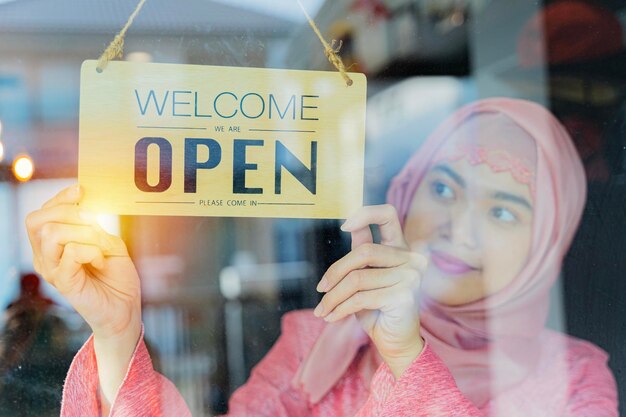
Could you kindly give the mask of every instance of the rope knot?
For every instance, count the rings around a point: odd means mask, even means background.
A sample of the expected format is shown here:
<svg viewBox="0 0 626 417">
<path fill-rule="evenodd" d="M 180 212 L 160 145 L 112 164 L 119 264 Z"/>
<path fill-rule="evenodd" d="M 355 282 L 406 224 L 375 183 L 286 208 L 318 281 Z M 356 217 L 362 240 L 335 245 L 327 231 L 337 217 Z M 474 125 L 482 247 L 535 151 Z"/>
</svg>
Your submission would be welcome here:
<svg viewBox="0 0 626 417">
<path fill-rule="evenodd" d="M 124 42 L 124 38 L 128 29 L 143 6 L 146 0 L 140 0 L 135 9 L 124 26 L 102 54 L 99 59 L 96 69 L 98 72 L 102 72 L 110 60 L 113 60 L 123 55 Z"/>
<path fill-rule="evenodd" d="M 341 41 L 332 40 L 331 45 L 329 45 L 322 35 L 316 24 L 308 14 L 301 2 L 297 0 L 299 5 L 307 19 L 309 24 L 317 36 L 324 47 L 324 54 L 332 65 L 338 70 L 348 86 L 352 86 L 353 81 L 347 74 L 346 69 L 338 53 L 342 45 Z"/>
<path fill-rule="evenodd" d="M 335 54 L 339 54 L 340 51 L 343 45 L 343 41 L 341 40 L 337 41 L 336 39 L 333 39 L 330 45 L 326 45 L 324 53 L 329 60 L 331 59 L 330 57 Z"/>
</svg>

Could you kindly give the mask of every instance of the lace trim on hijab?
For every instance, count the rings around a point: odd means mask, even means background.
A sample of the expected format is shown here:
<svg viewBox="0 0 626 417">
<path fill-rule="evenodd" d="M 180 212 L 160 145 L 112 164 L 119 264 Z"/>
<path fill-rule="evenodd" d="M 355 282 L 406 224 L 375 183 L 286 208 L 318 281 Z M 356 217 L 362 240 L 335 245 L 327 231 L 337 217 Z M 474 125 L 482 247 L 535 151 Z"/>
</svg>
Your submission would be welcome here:
<svg viewBox="0 0 626 417">
<path fill-rule="evenodd" d="M 457 161 L 464 158 L 472 165 L 487 164 L 495 173 L 504 172 L 510 172 L 514 179 L 520 183 L 529 186 L 531 194 L 534 199 L 535 191 L 535 172 L 527 167 L 532 165 L 528 160 L 516 157 L 505 150 L 501 149 L 490 149 L 480 146 L 465 144 L 459 144 L 452 149 L 443 152 L 437 162 L 444 160 L 451 161 Z"/>
</svg>

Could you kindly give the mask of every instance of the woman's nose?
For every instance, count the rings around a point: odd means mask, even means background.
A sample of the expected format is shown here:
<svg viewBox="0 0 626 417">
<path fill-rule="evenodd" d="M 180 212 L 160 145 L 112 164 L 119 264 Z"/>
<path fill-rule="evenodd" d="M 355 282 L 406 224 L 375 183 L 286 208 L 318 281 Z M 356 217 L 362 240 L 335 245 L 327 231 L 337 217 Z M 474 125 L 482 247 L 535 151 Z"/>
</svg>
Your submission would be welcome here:
<svg viewBox="0 0 626 417">
<path fill-rule="evenodd" d="M 476 249 L 479 239 L 478 232 L 479 222 L 475 212 L 475 208 L 468 205 L 463 205 L 451 209 L 449 213 L 448 223 L 444 224 L 441 231 L 444 236 L 451 241 L 454 246 L 465 246 L 470 249 Z"/>
</svg>

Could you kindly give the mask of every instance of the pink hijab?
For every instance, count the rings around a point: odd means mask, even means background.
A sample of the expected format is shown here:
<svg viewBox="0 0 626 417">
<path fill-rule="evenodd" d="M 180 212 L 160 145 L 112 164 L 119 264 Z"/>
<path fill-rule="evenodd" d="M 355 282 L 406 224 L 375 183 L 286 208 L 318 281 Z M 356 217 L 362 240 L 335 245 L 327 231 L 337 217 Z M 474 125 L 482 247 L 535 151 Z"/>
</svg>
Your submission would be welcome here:
<svg viewBox="0 0 626 417">
<path fill-rule="evenodd" d="M 586 197 L 586 184 L 583 167 L 573 143 L 563 127 L 550 112 L 538 104 L 517 99 L 493 98 L 474 102 L 458 110 L 433 132 L 393 180 L 387 195 L 388 202 L 396 207 L 403 225 L 415 193 L 422 179 L 437 158 L 441 146 L 455 130 L 475 116 L 481 114 L 504 115 L 534 140 L 534 179 L 530 184 L 533 196 L 533 234 L 527 263 L 512 283 L 497 293 L 481 300 L 460 306 L 446 306 L 429 299 L 422 300 L 420 315 L 422 336 L 449 368 L 460 390 L 479 408 L 500 393 L 518 384 L 532 372 L 541 352 L 540 337 L 545 328 L 549 303 L 549 291 L 559 274 L 563 258 L 570 245 L 580 220 Z M 293 380 L 293 385 L 303 390 L 314 404 L 318 402 L 343 375 L 352 362 L 359 348 L 371 342 L 353 316 L 338 322 L 327 325 L 308 356 L 302 363 Z M 368 382 L 380 361 L 373 344 L 368 357 L 362 363 L 360 372 Z M 500 166 L 498 170 L 511 170 L 517 180 L 514 166 Z M 502 147 L 508 150 L 512 147 L 503 142 Z"/>
</svg>

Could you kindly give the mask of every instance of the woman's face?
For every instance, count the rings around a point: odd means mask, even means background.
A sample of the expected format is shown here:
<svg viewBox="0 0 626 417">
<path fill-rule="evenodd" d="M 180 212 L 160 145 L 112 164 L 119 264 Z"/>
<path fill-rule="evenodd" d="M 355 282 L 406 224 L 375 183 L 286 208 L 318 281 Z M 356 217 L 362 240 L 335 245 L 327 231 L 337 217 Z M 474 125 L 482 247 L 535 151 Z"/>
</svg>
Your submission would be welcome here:
<svg viewBox="0 0 626 417">
<path fill-rule="evenodd" d="M 495 172 L 486 164 L 472 165 L 464 159 L 434 165 L 425 176 L 416 192 L 407 216 L 404 230 L 407 241 L 413 250 L 424 253 L 429 258 L 429 265 L 422 279 L 421 291 L 441 303 L 448 305 L 461 305 L 484 298 L 507 286 L 518 274 L 527 260 L 530 248 L 533 212 L 532 200 L 528 186 L 515 180 L 509 172 Z"/>
</svg>

